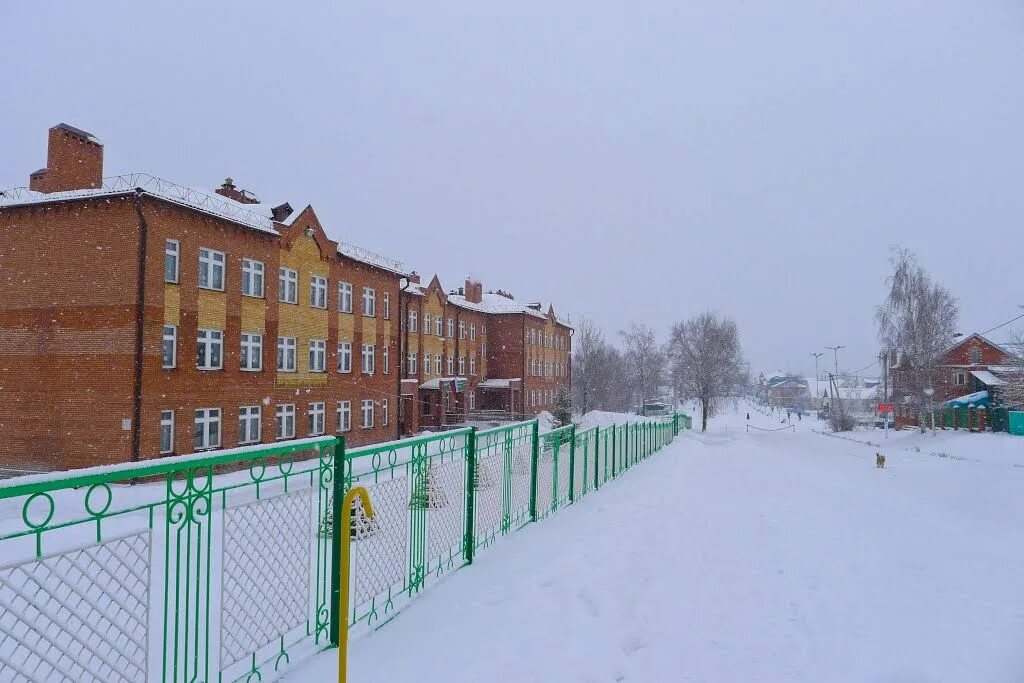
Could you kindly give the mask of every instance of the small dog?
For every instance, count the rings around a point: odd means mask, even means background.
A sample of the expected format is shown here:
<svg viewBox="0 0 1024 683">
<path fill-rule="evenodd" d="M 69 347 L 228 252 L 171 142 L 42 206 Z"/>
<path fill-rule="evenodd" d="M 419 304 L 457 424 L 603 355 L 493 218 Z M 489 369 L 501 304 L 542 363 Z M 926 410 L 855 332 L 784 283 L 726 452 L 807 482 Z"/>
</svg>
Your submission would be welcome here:
<svg viewBox="0 0 1024 683">
<path fill-rule="evenodd" d="M 876 453 L 876 468 L 884 469 L 885 467 L 886 456 L 880 453 Z"/>
</svg>

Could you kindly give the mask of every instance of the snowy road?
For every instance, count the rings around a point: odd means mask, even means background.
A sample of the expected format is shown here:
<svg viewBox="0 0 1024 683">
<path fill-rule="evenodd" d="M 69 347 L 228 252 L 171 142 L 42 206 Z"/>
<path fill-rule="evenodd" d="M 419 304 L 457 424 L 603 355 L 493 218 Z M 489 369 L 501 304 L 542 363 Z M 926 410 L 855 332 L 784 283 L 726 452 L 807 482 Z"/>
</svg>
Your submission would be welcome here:
<svg viewBox="0 0 1024 683">
<path fill-rule="evenodd" d="M 744 433 L 744 414 L 715 419 L 706 435 L 690 434 L 598 493 L 482 553 L 475 564 L 432 589 L 390 624 L 350 645 L 350 680 L 355 683 L 485 681 L 604 681 L 971 683 L 1024 681 L 1024 440 L 1004 435 L 896 435 L 887 442 L 888 468 L 875 470 L 873 447 L 809 432 L 817 424 L 805 419 L 796 432 Z M 335 652 L 330 650 L 291 676 L 292 681 L 328 681 L 335 675 Z M 769 428 L 778 422 L 752 412 L 753 423 Z M 862 440 L 881 438 L 868 431 Z"/>
</svg>

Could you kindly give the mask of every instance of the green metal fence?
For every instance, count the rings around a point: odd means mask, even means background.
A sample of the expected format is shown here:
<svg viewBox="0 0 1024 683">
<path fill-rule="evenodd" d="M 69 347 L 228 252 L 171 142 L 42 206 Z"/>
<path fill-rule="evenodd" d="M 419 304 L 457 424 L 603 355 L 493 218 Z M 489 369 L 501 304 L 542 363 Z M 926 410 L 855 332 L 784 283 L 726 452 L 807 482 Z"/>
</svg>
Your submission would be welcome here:
<svg viewBox="0 0 1024 683">
<path fill-rule="evenodd" d="M 541 434 L 536 420 L 480 431 L 466 429 L 346 450 L 343 439 L 329 436 L 130 464 L 33 476 L 0 483 L 0 680 L 151 681 L 268 681 L 280 675 L 293 663 L 333 644 L 340 619 L 356 629 L 377 628 L 437 579 L 472 562 L 475 554 L 509 533 L 545 517 L 595 491 L 672 440 L 689 422 L 685 415 L 580 431 L 572 425 Z M 349 587 L 338 585 L 341 537 L 333 526 L 345 491 L 356 484 L 368 488 L 375 515 L 368 517 L 356 503 L 351 524 L 352 568 Z M 339 616 L 336 607 L 341 590 L 349 590 L 351 613 Z"/>
</svg>

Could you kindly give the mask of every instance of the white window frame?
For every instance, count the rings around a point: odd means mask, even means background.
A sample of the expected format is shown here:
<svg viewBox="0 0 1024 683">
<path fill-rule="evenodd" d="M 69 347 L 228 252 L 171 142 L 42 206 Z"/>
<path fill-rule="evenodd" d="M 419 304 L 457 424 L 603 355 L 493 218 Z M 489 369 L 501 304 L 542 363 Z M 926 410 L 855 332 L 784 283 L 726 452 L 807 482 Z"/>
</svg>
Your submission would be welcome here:
<svg viewBox="0 0 1024 683">
<path fill-rule="evenodd" d="M 339 342 L 337 345 L 337 371 L 340 373 L 352 373 L 352 342 Z"/>
<path fill-rule="evenodd" d="M 414 309 L 410 308 L 408 312 L 408 322 L 409 330 L 412 334 L 418 332 L 418 312 Z"/>
<path fill-rule="evenodd" d="M 328 293 L 328 281 L 326 277 L 321 276 L 314 274 L 310 274 L 310 307 L 320 309 L 327 309 Z"/>
<path fill-rule="evenodd" d="M 468 406 L 469 410 L 475 410 L 476 405 L 475 404 L 475 391 L 467 391 Z"/>
<path fill-rule="evenodd" d="M 980 364 L 981 360 L 981 350 L 977 347 L 972 347 L 969 352 L 969 360 L 972 365 Z"/>
<path fill-rule="evenodd" d="M 442 359 L 441 353 L 434 356 L 434 374 L 441 375 Z"/>
<path fill-rule="evenodd" d="M 430 354 L 423 354 L 423 364 L 424 362 L 423 369 L 424 375 L 431 375 L 431 358 Z"/>
<path fill-rule="evenodd" d="M 362 296 L 362 315 L 369 317 L 376 317 L 376 289 L 368 287 L 363 287 Z"/>
<path fill-rule="evenodd" d="M 363 399 L 361 402 L 361 428 L 370 429 L 374 427 L 374 403 L 373 399 Z"/>
<path fill-rule="evenodd" d="M 430 334 L 433 317 L 428 313 L 424 313 L 423 318 L 423 328 L 425 334 Z"/>
<path fill-rule="evenodd" d="M 461 340 L 466 338 L 465 321 L 460 320 L 458 324 L 459 335 L 459 339 Z"/>
<path fill-rule="evenodd" d="M 338 303 L 338 308 L 339 312 L 348 313 L 353 313 L 353 285 L 348 282 L 338 282 L 338 292 L 339 296 Z"/>
<path fill-rule="evenodd" d="M 409 352 L 407 359 L 408 373 L 412 375 L 416 375 L 418 371 L 418 361 L 416 352 Z"/>
<path fill-rule="evenodd" d="M 382 307 L 383 319 L 390 320 L 390 293 L 384 292 L 382 295 Z"/>
<path fill-rule="evenodd" d="M 447 320 L 447 338 L 454 338 L 454 318 L 450 317 Z"/>
<path fill-rule="evenodd" d="M 180 280 L 180 244 L 179 240 L 169 239 L 165 241 L 165 256 L 164 281 L 167 283 L 178 284 Z M 168 278 L 167 269 L 169 259 L 173 261 L 173 274 L 171 278 Z"/>
<path fill-rule="evenodd" d="M 162 410 L 160 414 L 160 435 L 159 452 L 161 455 L 174 453 L 175 410 Z M 168 435 L 168 440 L 167 447 L 164 446 L 164 439 L 165 427 Z"/>
<path fill-rule="evenodd" d="M 963 372 L 957 372 L 954 376 L 954 386 L 966 386 L 967 382 L 967 373 Z"/>
<path fill-rule="evenodd" d="M 362 374 L 372 375 L 375 374 L 375 346 L 372 344 L 362 344 L 361 351 L 361 370 Z"/>
<path fill-rule="evenodd" d="M 241 351 L 239 360 L 240 364 L 240 370 L 249 372 L 262 371 L 263 335 L 259 333 L 243 332 L 240 336 L 240 345 Z"/>
<path fill-rule="evenodd" d="M 315 339 L 309 341 L 309 371 L 312 373 L 321 373 L 326 372 L 326 340 Z"/>
<path fill-rule="evenodd" d="M 476 323 L 470 323 L 470 341 L 476 341 L 477 337 L 477 328 Z"/>
<path fill-rule="evenodd" d="M 194 411 L 194 429 L 193 444 L 196 451 L 215 449 L 221 446 L 221 408 L 201 408 Z M 211 434 L 212 426 L 216 426 L 216 434 Z"/>
<path fill-rule="evenodd" d="M 313 402 L 308 405 L 307 416 L 308 436 L 318 436 L 324 434 L 326 430 L 325 402 Z"/>
<path fill-rule="evenodd" d="M 165 324 L 163 327 L 162 346 L 162 369 L 175 369 L 177 366 L 177 355 L 178 327 L 175 325 L 169 325 Z M 167 342 L 171 342 L 171 355 L 169 365 L 166 360 L 166 348 Z"/>
<path fill-rule="evenodd" d="M 381 402 L 381 422 L 382 426 L 389 426 L 389 400 L 385 397 Z"/>
<path fill-rule="evenodd" d="M 288 304 L 297 305 L 298 301 L 297 295 L 298 289 L 298 271 L 294 269 L 285 267 L 279 267 L 279 279 L 278 298 L 279 302 Z"/>
<path fill-rule="evenodd" d="M 297 372 L 297 364 L 296 355 L 297 353 L 296 338 L 280 336 L 278 340 L 277 348 L 278 352 L 277 359 L 277 370 L 280 372 Z M 291 364 L 289 368 L 289 351 Z"/>
<path fill-rule="evenodd" d="M 475 356 L 470 356 L 470 374 L 475 376 L 477 373 L 477 364 Z"/>
<path fill-rule="evenodd" d="M 459 356 L 458 361 L 458 372 L 460 377 L 465 376 L 465 356 Z"/>
<path fill-rule="evenodd" d="M 389 346 L 385 345 L 382 348 L 382 374 L 389 374 L 390 365 L 389 360 Z"/>
<path fill-rule="evenodd" d="M 295 404 L 281 404 L 276 406 L 275 413 L 275 440 L 283 440 L 295 438 Z"/>
<path fill-rule="evenodd" d="M 447 365 L 447 374 L 451 377 L 454 373 L 454 356 L 448 354 L 447 359 L 446 367 Z"/>
<path fill-rule="evenodd" d="M 338 401 L 336 410 L 337 426 L 337 432 L 345 432 L 350 431 L 352 427 L 351 414 L 351 401 L 347 400 Z"/>
<path fill-rule="evenodd" d="M 258 443 L 261 441 L 261 408 L 258 404 L 249 406 L 241 406 L 239 409 L 239 445 Z"/>
<path fill-rule="evenodd" d="M 224 361 L 224 331 L 207 328 L 199 328 L 197 332 L 197 362 L 196 366 L 198 370 L 209 371 L 222 370 Z M 213 362 L 215 355 L 218 362 L 214 364 Z M 201 352 L 202 358 L 198 357 Z"/>
<path fill-rule="evenodd" d="M 438 316 L 435 318 L 434 331 L 435 336 L 439 337 L 443 337 L 444 327 L 444 320 L 442 316 Z"/>
<path fill-rule="evenodd" d="M 226 256 L 224 252 L 205 247 L 199 247 L 199 288 L 216 291 L 225 291 L 225 278 Z M 219 286 L 216 278 L 219 273 Z M 202 284 L 205 276 L 206 284 Z"/>
<path fill-rule="evenodd" d="M 265 266 L 263 262 L 247 258 L 243 258 L 242 265 L 242 295 L 257 298 L 264 298 L 265 294 Z"/>
</svg>

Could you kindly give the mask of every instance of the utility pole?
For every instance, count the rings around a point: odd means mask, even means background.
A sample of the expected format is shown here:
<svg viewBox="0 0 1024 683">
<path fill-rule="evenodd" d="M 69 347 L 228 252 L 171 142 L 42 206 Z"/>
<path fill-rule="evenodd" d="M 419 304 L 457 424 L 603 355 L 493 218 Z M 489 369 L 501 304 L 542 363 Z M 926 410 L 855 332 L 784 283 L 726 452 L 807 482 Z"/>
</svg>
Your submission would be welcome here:
<svg viewBox="0 0 1024 683">
<path fill-rule="evenodd" d="M 816 394 L 815 399 L 819 402 L 817 410 L 820 411 L 821 408 L 820 403 L 820 393 L 819 376 L 818 363 L 819 357 L 823 355 L 823 352 L 813 352 L 809 354 L 813 356 L 815 360 L 815 378 L 816 382 L 815 386 Z"/>
<path fill-rule="evenodd" d="M 835 362 L 835 376 L 838 380 L 839 375 L 838 368 L 838 350 L 846 348 L 846 345 L 839 345 L 837 346 L 826 346 L 827 349 L 833 350 L 834 354 Z"/>
</svg>

